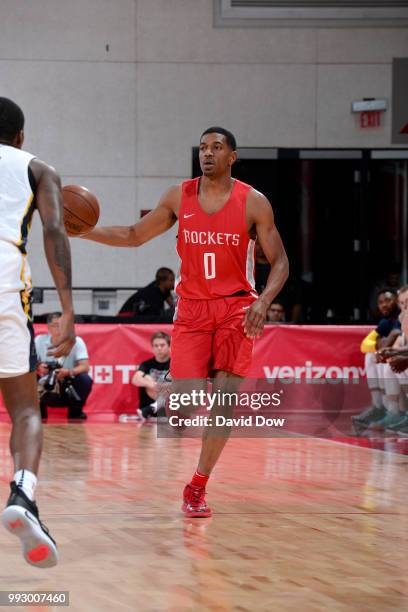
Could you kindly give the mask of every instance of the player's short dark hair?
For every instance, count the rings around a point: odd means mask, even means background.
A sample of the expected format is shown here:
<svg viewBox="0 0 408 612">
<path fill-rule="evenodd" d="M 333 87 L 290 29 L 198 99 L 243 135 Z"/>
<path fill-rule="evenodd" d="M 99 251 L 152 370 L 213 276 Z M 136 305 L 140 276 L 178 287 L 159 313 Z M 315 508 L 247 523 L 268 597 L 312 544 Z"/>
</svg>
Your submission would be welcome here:
<svg viewBox="0 0 408 612">
<path fill-rule="evenodd" d="M 200 141 L 204 135 L 214 133 L 218 133 L 224 135 L 226 141 L 228 146 L 234 151 L 236 151 L 237 147 L 236 139 L 234 135 L 228 130 L 224 128 L 217 126 L 210 127 L 201 134 Z"/>
<path fill-rule="evenodd" d="M 386 293 L 390 293 L 394 295 L 395 297 L 397 294 L 397 292 L 395 288 L 389 287 L 384 287 L 377 291 L 377 298 L 381 295 Z"/>
<path fill-rule="evenodd" d="M 151 344 L 153 344 L 154 340 L 159 339 L 164 339 L 167 343 L 169 347 L 171 342 L 170 337 L 167 333 L 163 332 L 155 332 L 151 337 Z"/>
<path fill-rule="evenodd" d="M 162 267 L 157 270 L 155 277 L 156 282 L 160 282 L 164 281 L 168 279 L 170 275 L 174 276 L 174 272 L 169 268 L 165 267 Z"/>
<path fill-rule="evenodd" d="M 20 107 L 10 99 L 4 97 L 0 97 L 0 138 L 11 142 L 15 136 L 24 128 L 24 114 Z"/>
<path fill-rule="evenodd" d="M 47 314 L 46 321 L 47 324 L 51 323 L 53 320 L 58 319 L 63 315 L 61 314 L 63 313 L 55 311 L 57 312 L 54 312 Z"/>
</svg>

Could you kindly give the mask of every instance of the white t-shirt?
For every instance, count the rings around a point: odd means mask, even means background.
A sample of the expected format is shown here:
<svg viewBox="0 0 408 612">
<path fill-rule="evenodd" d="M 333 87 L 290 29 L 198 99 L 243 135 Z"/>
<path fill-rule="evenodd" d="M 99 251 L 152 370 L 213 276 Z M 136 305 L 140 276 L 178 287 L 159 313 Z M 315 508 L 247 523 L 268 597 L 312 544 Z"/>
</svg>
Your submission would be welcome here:
<svg viewBox="0 0 408 612">
<path fill-rule="evenodd" d="M 86 346 L 82 338 L 77 335 L 75 344 L 68 356 L 59 358 L 58 361 L 65 369 L 73 369 L 78 361 L 88 359 L 88 354 Z M 42 334 L 35 337 L 35 345 L 38 358 L 38 361 L 46 363 L 55 360 L 52 356 L 46 354 L 51 345 L 51 336 L 48 334 Z"/>
</svg>

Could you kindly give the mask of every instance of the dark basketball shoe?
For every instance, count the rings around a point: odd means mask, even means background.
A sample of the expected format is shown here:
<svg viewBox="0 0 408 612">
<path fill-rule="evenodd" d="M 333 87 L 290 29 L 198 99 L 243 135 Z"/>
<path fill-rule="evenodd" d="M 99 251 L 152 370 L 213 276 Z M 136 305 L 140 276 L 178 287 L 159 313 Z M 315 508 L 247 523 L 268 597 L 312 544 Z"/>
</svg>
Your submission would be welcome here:
<svg viewBox="0 0 408 612">
<path fill-rule="evenodd" d="M 400 423 L 402 418 L 401 413 L 394 414 L 392 413 L 387 413 L 382 419 L 374 421 L 367 426 L 370 431 L 383 431 L 388 429 L 388 428 Z"/>
<path fill-rule="evenodd" d="M 368 425 L 371 423 L 381 419 L 385 416 L 386 412 L 385 408 L 381 407 L 382 408 L 370 407 L 361 413 L 357 415 L 352 415 L 351 419 L 353 423 L 361 425 Z"/>
<path fill-rule="evenodd" d="M 212 516 L 212 511 L 207 505 L 205 499 L 205 488 L 194 486 L 190 484 L 187 484 L 183 493 L 183 500 L 182 511 L 185 513 L 186 517 L 193 518 L 206 518 Z"/>
<path fill-rule="evenodd" d="M 2 521 L 5 528 L 11 533 L 20 538 L 22 548 L 24 557 L 27 562 L 32 565 L 39 568 L 47 568 L 55 566 L 58 561 L 58 553 L 55 541 L 50 535 L 47 528 L 40 521 L 37 505 L 27 497 L 22 489 L 13 481 L 10 483 L 11 493 L 6 506 L 2 514 Z"/>
<path fill-rule="evenodd" d="M 360 435 L 368 428 L 371 423 L 381 420 L 386 414 L 386 410 L 384 407 L 378 408 L 374 407 L 370 407 L 359 414 L 351 417 L 352 424 L 354 431 L 355 435 Z"/>
</svg>

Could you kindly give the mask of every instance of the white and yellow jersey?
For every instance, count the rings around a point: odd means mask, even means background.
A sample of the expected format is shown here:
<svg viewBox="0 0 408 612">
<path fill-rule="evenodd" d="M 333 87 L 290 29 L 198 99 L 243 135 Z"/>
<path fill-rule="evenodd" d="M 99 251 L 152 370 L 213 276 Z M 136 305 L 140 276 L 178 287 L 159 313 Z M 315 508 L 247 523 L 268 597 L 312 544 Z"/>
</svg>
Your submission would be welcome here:
<svg viewBox="0 0 408 612">
<path fill-rule="evenodd" d="M 35 206 L 33 189 L 30 183 L 29 164 L 34 156 L 11 146 L 0 145 L 0 378 L 17 376 L 35 370 L 36 358 L 31 321 L 31 276 L 26 255 L 26 243 L 32 216 Z"/>
<path fill-rule="evenodd" d="M 34 156 L 26 152 L 11 146 L 0 144 L 0 241 L 11 243 L 18 247 L 21 252 L 25 254 L 26 241 L 35 205 L 33 193 L 29 178 L 29 164 Z"/>
<path fill-rule="evenodd" d="M 28 263 L 26 259 L 26 242 L 35 206 L 34 195 L 29 176 L 29 164 L 34 156 L 11 146 L 0 144 L 0 294 L 7 292 L 19 292 L 27 316 L 31 316 L 29 306 L 31 287 L 31 275 Z"/>
</svg>

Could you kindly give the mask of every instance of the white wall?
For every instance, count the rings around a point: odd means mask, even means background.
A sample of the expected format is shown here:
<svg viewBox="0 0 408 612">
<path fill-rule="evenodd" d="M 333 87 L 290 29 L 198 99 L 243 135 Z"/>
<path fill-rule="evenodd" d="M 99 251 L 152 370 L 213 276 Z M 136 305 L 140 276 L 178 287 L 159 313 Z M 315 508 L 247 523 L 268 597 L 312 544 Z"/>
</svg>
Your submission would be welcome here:
<svg viewBox="0 0 408 612">
<path fill-rule="evenodd" d="M 386 114 L 381 128 L 362 132 L 350 112 L 351 101 L 367 96 L 391 98 L 391 58 L 408 56 L 408 29 L 237 29 L 213 28 L 213 0 L 114 0 L 2 0 L 0 26 L 0 93 L 16 100 L 26 112 L 26 148 L 57 167 L 66 183 L 82 183 L 95 192 L 101 201 L 101 224 L 128 224 L 138 218 L 140 209 L 153 207 L 161 193 L 171 184 L 191 176 L 191 151 L 203 129 L 214 123 L 223 124 L 235 133 L 240 147 L 356 147 L 391 147 L 390 112 Z M 150 281 L 159 265 L 176 266 L 174 231 L 138 250 L 118 250 L 72 239 L 75 286 L 140 286 Z M 30 249 L 34 280 L 38 286 L 52 285 L 43 257 L 38 219 L 33 225 Z"/>
</svg>

